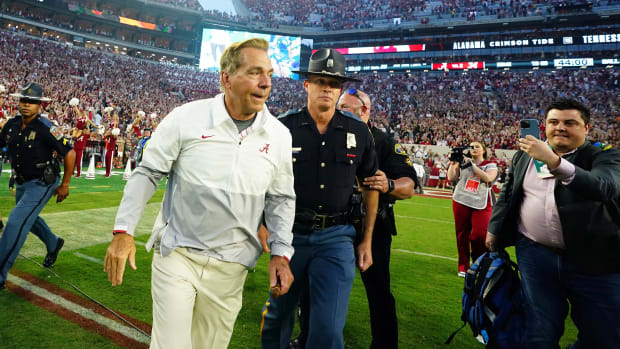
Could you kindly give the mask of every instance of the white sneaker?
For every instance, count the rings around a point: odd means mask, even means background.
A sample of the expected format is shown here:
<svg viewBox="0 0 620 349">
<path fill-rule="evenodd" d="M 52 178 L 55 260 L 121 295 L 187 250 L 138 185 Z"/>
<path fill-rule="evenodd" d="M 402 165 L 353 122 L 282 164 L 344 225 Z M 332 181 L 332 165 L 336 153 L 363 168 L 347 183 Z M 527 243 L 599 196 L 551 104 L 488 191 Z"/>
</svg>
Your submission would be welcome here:
<svg viewBox="0 0 620 349">
<path fill-rule="evenodd" d="M 459 271 L 457 275 L 459 276 L 457 277 L 465 278 L 466 274 L 466 272 L 460 271 Z"/>
</svg>

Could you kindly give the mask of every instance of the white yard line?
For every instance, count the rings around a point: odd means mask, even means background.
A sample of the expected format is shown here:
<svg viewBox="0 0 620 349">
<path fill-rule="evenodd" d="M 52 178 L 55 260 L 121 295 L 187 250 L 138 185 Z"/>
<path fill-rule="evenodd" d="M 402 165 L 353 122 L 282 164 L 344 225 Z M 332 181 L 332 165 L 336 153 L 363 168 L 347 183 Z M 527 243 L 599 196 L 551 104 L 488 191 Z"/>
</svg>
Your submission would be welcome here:
<svg viewBox="0 0 620 349">
<path fill-rule="evenodd" d="M 20 287 L 64 308 L 85 318 L 96 322 L 101 325 L 121 334 L 126 337 L 142 343 L 149 344 L 151 340 L 138 332 L 134 329 L 126 326 L 113 320 L 98 314 L 82 306 L 72 302 L 43 288 L 37 286 L 23 279 L 12 274 L 9 274 L 7 280 Z"/>
<path fill-rule="evenodd" d="M 406 250 L 402 249 L 393 249 L 393 251 L 396 251 L 406 253 L 419 255 L 431 257 L 436 258 L 444 259 L 452 261 L 459 261 L 455 258 L 454 258 L 442 256 L 426 253 L 419 252 Z"/>
<path fill-rule="evenodd" d="M 452 206 L 446 206 L 429 204 L 403 200 L 398 202 L 397 205 L 403 204 L 408 205 L 424 206 L 429 207 L 433 207 L 447 209 L 452 209 Z"/>
<path fill-rule="evenodd" d="M 83 259 L 85 259 L 89 261 L 103 265 L 104 264 L 104 260 L 86 255 L 79 252 L 74 252 L 74 255 Z"/>
<path fill-rule="evenodd" d="M 454 225 L 454 222 L 452 221 L 443 220 L 433 219 L 415 216 L 397 215 L 395 215 L 395 217 L 402 218 L 412 219 L 416 220 L 420 220 L 424 221 L 440 223 Z"/>
</svg>

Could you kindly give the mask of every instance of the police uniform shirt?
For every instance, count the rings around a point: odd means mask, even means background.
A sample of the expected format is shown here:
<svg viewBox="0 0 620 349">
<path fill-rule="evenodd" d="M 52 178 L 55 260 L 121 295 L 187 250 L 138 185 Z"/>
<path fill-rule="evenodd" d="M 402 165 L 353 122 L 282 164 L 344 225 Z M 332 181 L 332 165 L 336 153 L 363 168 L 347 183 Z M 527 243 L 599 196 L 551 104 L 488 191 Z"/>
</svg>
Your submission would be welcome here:
<svg viewBox="0 0 620 349">
<path fill-rule="evenodd" d="M 385 173 L 387 178 L 394 179 L 405 177 L 409 177 L 419 186 L 416 172 L 408 156 L 405 148 L 400 144 L 396 143 L 394 139 L 378 128 L 372 126 L 371 131 L 375 142 L 379 169 Z M 388 193 L 384 194 L 380 194 L 379 211 L 376 222 L 375 231 L 384 230 L 389 234 L 396 235 L 396 229 L 393 216 L 393 212 L 388 206 L 397 200 Z M 381 212 L 387 209 L 384 216 Z M 383 229 L 377 229 L 378 226 Z"/>
<path fill-rule="evenodd" d="M 348 210 L 356 175 L 360 179 L 374 175 L 377 169 L 377 163 L 375 149 L 371 134 L 365 124 L 352 114 L 337 109 L 324 135 L 320 134 L 307 109 L 307 107 L 284 115 L 278 119 L 291 131 L 293 142 L 293 156 L 294 186 L 297 197 L 296 202 L 296 207 L 313 210 L 320 214 L 337 214 Z"/>
<path fill-rule="evenodd" d="M 395 142 L 395 140 L 384 132 L 373 126 L 372 125 L 371 130 L 375 142 L 379 169 L 385 173 L 387 178 L 394 179 L 405 177 L 409 177 L 416 183 L 418 182 L 418 178 L 404 146 Z M 380 198 L 381 202 L 388 202 L 392 203 L 396 200 L 389 194 L 381 194 Z"/>
<path fill-rule="evenodd" d="M 43 177 L 43 168 L 37 168 L 36 164 L 43 164 L 52 160 L 54 150 L 63 158 L 72 148 L 63 137 L 61 129 L 54 125 L 48 120 L 38 115 L 22 130 L 22 116 L 18 115 L 8 121 L 0 134 L 0 147 L 7 147 L 8 152 L 11 163 L 16 172 L 26 180 Z"/>
</svg>

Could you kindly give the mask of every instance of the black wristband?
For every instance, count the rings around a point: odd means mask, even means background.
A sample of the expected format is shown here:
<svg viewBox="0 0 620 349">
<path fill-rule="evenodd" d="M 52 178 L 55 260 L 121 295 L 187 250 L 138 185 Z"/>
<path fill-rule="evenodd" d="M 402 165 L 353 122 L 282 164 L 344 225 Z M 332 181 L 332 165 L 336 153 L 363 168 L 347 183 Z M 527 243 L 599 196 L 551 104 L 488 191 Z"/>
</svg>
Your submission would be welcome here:
<svg viewBox="0 0 620 349">
<path fill-rule="evenodd" d="M 395 188 L 395 184 L 393 180 L 388 178 L 388 189 L 386 193 L 388 193 L 392 192 Z"/>
</svg>

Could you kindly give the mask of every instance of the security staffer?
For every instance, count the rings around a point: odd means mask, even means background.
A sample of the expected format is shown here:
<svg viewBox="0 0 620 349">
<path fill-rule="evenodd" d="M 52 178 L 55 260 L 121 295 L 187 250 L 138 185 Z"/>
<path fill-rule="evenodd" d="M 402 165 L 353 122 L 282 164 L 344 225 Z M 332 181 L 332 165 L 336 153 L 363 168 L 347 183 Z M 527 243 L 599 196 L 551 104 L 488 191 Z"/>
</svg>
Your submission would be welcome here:
<svg viewBox="0 0 620 349">
<path fill-rule="evenodd" d="M 345 60 L 343 55 L 331 49 L 320 49 L 311 56 L 308 71 L 298 72 L 308 77 L 303 84 L 308 94 L 308 107 L 284 115 L 280 119 L 291 131 L 293 142 L 293 169 L 295 178 L 296 210 L 293 245 L 296 251 L 291 261 L 291 269 L 296 280 L 287 294 L 279 297 L 273 291 L 262 313 L 261 335 L 263 348 L 284 348 L 288 344 L 294 321 L 294 313 L 300 293 L 304 287 L 309 287 L 310 313 L 307 347 L 324 349 L 343 348 L 343 330 L 345 323 L 350 292 L 355 274 L 355 255 L 353 242 L 357 233 L 351 222 L 351 200 L 355 178 L 365 178 L 375 175 L 377 168 L 376 156 L 372 136 L 364 123 L 350 113 L 336 110 L 336 103 L 346 81 L 355 80 L 345 76 Z M 378 201 L 378 191 L 365 188 L 364 205 L 368 211 L 357 253 L 358 267 L 364 272 L 372 263 L 371 248 L 372 236 Z"/>
<path fill-rule="evenodd" d="M 371 104 L 369 96 L 364 92 L 354 89 L 348 89 L 340 98 L 338 104 L 339 109 L 350 112 L 369 125 L 375 142 L 379 170 L 375 175 L 364 179 L 363 184 L 380 192 L 379 208 L 373 233 L 372 244 L 373 265 L 361 274 L 366 290 L 370 310 L 372 338 L 371 348 L 398 348 L 398 332 L 395 301 L 390 289 L 390 273 L 389 269 L 392 235 L 396 235 L 396 229 L 393 208 L 395 201 L 410 198 L 414 192 L 414 187 L 420 185 L 415 171 L 408 157 L 404 147 L 396 143 L 393 138 L 369 123 Z M 291 342 L 290 348 L 304 348 L 307 335 L 307 321 L 303 303 L 301 307 L 300 326 L 302 331 L 296 341 Z"/>
<path fill-rule="evenodd" d="M 396 235 L 396 228 L 393 208 L 395 201 L 411 198 L 415 187 L 420 185 L 415 171 L 403 146 L 396 143 L 392 137 L 368 123 L 371 105 L 370 98 L 363 92 L 350 89 L 340 98 L 339 109 L 350 111 L 369 124 L 375 141 L 379 170 L 375 176 L 365 178 L 363 184 L 377 190 L 381 193 L 379 207 L 374 230 L 372 243 L 373 265 L 366 271 L 361 273 L 362 279 L 365 286 L 370 310 L 372 338 L 371 348 L 398 348 L 398 332 L 395 301 L 390 289 L 390 272 L 389 267 L 392 235 Z"/>
<path fill-rule="evenodd" d="M 48 252 L 43 263 L 48 268 L 54 265 L 58 254 L 64 243 L 63 239 L 53 234 L 43 219 L 38 215 L 51 197 L 57 195 L 56 203 L 63 201 L 69 194 L 69 185 L 75 161 L 75 154 L 62 135 L 62 131 L 40 115 L 42 101 L 51 101 L 42 96 L 42 86 L 31 82 L 22 88 L 21 92 L 10 95 L 19 98 L 18 115 L 8 121 L 0 133 L 0 147 L 8 146 L 8 154 L 16 174 L 17 187 L 16 194 L 16 205 L 9 217 L 3 234 L 0 240 L 0 288 L 3 288 L 7 275 L 27 237 L 27 233 L 31 231 L 45 243 Z M 60 167 L 53 155 L 54 151 L 64 157 L 64 176 L 59 186 Z"/>
</svg>

